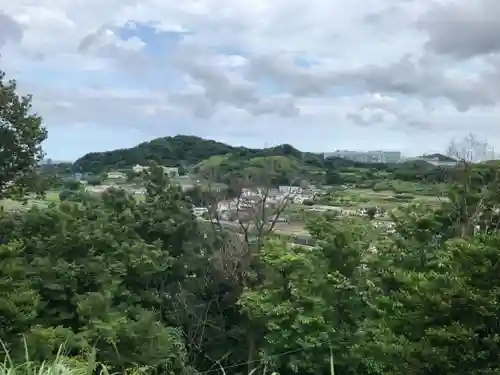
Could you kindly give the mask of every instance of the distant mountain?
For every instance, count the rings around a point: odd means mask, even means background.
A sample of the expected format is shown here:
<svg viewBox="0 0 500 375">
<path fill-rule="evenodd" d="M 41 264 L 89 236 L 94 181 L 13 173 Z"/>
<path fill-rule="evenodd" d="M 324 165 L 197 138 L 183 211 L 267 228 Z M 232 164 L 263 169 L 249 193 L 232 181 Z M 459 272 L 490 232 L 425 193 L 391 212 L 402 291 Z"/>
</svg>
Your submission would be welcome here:
<svg viewBox="0 0 500 375">
<path fill-rule="evenodd" d="M 174 166 L 184 168 L 195 166 L 201 163 L 217 163 L 217 159 L 230 157 L 232 162 L 239 160 L 248 160 L 259 157 L 278 156 L 292 157 L 306 165 L 321 167 L 323 158 L 320 154 L 302 152 L 287 144 L 265 149 L 255 149 L 231 146 L 223 143 L 194 136 L 177 135 L 173 137 L 165 137 L 142 143 L 134 147 L 103 152 L 96 152 L 87 154 L 75 161 L 73 165 L 73 170 L 97 173 L 118 169 L 127 169 L 137 164 L 147 165 L 151 162 L 155 162 L 165 166 Z"/>
</svg>

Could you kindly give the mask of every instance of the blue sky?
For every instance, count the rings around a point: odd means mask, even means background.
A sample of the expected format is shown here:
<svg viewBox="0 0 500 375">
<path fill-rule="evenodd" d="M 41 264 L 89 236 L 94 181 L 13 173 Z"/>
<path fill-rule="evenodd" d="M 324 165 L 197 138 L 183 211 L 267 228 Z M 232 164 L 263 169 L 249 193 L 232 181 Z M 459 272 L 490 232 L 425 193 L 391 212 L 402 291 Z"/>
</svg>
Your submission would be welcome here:
<svg viewBox="0 0 500 375">
<path fill-rule="evenodd" d="M 443 5 L 439 0 L 405 1 L 318 0 L 312 3 L 304 0 L 244 0 L 237 2 L 227 0 L 185 1 L 88 0 L 85 4 L 60 0 L 40 0 L 35 7 L 24 1 L 8 3 L 0 14 L 0 62 L 9 76 L 18 79 L 21 91 L 33 94 L 34 107 L 44 118 L 49 134 L 45 147 L 48 157 L 72 161 L 88 152 L 128 147 L 156 137 L 190 134 L 251 147 L 289 143 L 300 149 L 320 152 L 338 149 L 381 149 L 400 150 L 407 154 L 442 151 L 453 138 L 459 138 L 471 132 L 500 148 L 500 88 L 500 42 L 492 37 L 500 27 L 490 16 L 500 11 L 500 2 L 453 0 Z"/>
</svg>

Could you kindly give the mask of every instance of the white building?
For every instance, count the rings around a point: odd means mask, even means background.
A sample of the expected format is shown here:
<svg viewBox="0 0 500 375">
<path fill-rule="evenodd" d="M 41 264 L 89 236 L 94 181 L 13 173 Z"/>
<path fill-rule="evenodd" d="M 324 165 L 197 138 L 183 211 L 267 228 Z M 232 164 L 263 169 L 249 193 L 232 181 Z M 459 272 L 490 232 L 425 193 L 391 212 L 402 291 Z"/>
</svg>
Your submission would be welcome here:
<svg viewBox="0 0 500 375">
<path fill-rule="evenodd" d="M 150 167 L 146 167 L 136 164 L 138 165 L 133 166 L 132 169 L 134 173 L 138 173 L 137 174 L 142 172 L 148 169 Z"/>
<path fill-rule="evenodd" d="M 193 214 L 197 217 L 201 217 L 203 214 L 208 212 L 208 209 L 204 207 L 193 207 Z"/>
<path fill-rule="evenodd" d="M 324 158 L 336 157 L 354 161 L 356 162 L 371 163 L 396 163 L 400 161 L 402 156 L 402 153 L 398 151 L 383 151 L 379 150 L 375 151 L 360 151 L 340 150 L 336 150 L 338 151 L 328 153 L 324 153 Z"/>
<path fill-rule="evenodd" d="M 279 186 L 278 189 L 279 193 L 283 194 L 284 195 L 297 195 L 302 194 L 303 190 L 301 187 L 293 186 Z"/>
<path fill-rule="evenodd" d="M 163 167 L 164 172 L 170 177 L 175 178 L 179 176 L 179 168 L 177 167 Z"/>
<path fill-rule="evenodd" d="M 177 167 L 169 167 L 161 166 L 164 171 L 165 174 L 168 174 L 169 177 L 178 177 L 179 175 L 179 168 Z M 150 169 L 150 167 L 146 166 L 138 165 L 138 164 L 134 166 L 133 165 L 132 170 L 136 173 L 141 173 Z"/>
<path fill-rule="evenodd" d="M 127 177 L 125 173 L 121 172 L 108 172 L 107 175 L 107 179 L 126 179 Z"/>
</svg>

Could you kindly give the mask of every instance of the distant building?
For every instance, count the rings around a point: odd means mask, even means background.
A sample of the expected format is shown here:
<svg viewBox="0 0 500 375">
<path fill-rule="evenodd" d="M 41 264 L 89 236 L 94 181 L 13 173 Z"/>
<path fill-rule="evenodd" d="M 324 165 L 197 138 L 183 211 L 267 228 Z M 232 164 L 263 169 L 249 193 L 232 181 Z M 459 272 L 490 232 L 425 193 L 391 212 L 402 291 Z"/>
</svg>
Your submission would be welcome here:
<svg viewBox="0 0 500 375">
<path fill-rule="evenodd" d="M 405 158 L 403 161 L 407 162 L 412 161 L 424 161 L 435 166 L 452 167 L 457 165 L 458 161 L 450 157 L 440 154 L 433 154 L 429 155 L 424 155 L 416 157 Z"/>
<path fill-rule="evenodd" d="M 164 172 L 170 177 L 175 178 L 179 176 L 179 168 L 177 167 L 163 167 Z"/>
<path fill-rule="evenodd" d="M 166 174 L 170 177 L 178 177 L 179 175 L 179 168 L 177 167 L 169 167 L 161 166 Z M 141 172 L 149 170 L 150 167 L 139 165 L 138 164 L 134 166 L 133 165 L 132 170 L 136 173 L 141 173 Z"/>
<path fill-rule="evenodd" d="M 274 223 L 272 222 L 281 223 L 287 223 L 289 222 L 289 218 L 285 216 L 281 215 L 272 215 L 267 218 L 268 223 Z"/>
<path fill-rule="evenodd" d="M 278 190 L 281 194 L 290 195 L 294 195 L 301 194 L 303 190 L 301 187 L 295 186 L 280 186 L 279 185 Z"/>
<path fill-rule="evenodd" d="M 126 179 L 126 174 L 122 172 L 108 172 L 107 175 L 107 179 Z"/>
<path fill-rule="evenodd" d="M 83 177 L 83 173 L 75 173 L 74 172 L 73 177 L 76 181 L 81 181 Z"/>
<path fill-rule="evenodd" d="M 402 153 L 398 151 L 368 151 L 364 152 L 360 151 L 339 150 L 329 153 L 325 153 L 324 156 L 325 158 L 336 157 L 363 163 L 396 163 L 400 161 L 402 156 Z"/>
<path fill-rule="evenodd" d="M 204 207 L 193 207 L 193 214 L 197 217 L 201 217 L 204 213 L 208 213 L 208 209 Z"/>
<path fill-rule="evenodd" d="M 132 169 L 134 173 L 139 173 L 143 172 L 143 171 L 148 169 L 150 167 L 146 167 L 136 164 L 138 165 L 133 166 Z"/>
</svg>

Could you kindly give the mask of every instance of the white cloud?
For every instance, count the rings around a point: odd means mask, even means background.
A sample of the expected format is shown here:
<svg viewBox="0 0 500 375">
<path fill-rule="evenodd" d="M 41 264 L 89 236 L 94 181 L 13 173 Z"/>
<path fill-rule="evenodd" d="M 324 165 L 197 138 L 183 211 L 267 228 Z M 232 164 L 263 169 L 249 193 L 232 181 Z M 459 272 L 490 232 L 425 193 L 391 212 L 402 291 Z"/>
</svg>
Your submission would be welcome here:
<svg viewBox="0 0 500 375">
<path fill-rule="evenodd" d="M 2 67 L 18 78 L 22 90 L 33 93 L 36 107 L 46 120 L 50 137 L 64 137 L 64 131 L 82 131 L 83 124 L 90 124 L 88 129 L 122 129 L 123 135 L 132 130 L 151 137 L 181 133 L 197 134 L 241 144 L 288 143 L 311 150 L 326 151 L 336 148 L 393 148 L 414 153 L 441 149 L 453 135 L 474 131 L 500 147 L 500 78 L 499 9 L 498 0 L 350 0 L 273 0 L 207 0 L 203 1 L 141 0 L 19 0 L 15 2 L 0 0 L 0 49 Z M 75 145 L 70 151 L 83 153 L 93 149 L 93 143 Z"/>
</svg>

